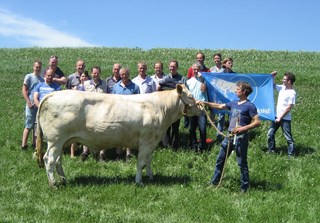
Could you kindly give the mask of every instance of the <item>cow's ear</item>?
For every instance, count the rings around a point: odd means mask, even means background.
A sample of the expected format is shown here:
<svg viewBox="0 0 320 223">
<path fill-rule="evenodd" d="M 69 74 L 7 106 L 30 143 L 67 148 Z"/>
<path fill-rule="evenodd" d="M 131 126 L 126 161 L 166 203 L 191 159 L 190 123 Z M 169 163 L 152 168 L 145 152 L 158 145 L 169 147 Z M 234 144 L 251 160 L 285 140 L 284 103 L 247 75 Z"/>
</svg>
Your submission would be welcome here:
<svg viewBox="0 0 320 223">
<path fill-rule="evenodd" d="M 177 84 L 176 87 L 178 95 L 179 94 L 181 94 L 183 90 L 183 88 L 181 84 Z"/>
</svg>

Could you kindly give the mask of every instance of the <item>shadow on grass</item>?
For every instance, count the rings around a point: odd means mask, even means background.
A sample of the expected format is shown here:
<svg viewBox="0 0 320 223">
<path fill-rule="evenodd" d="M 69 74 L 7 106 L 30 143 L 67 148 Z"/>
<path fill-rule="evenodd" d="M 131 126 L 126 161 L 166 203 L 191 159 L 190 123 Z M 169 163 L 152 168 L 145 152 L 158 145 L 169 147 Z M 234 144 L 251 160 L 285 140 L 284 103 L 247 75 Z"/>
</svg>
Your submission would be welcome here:
<svg viewBox="0 0 320 223">
<path fill-rule="evenodd" d="M 261 181 L 251 180 L 250 184 L 250 188 L 257 190 L 266 191 L 278 191 L 282 189 L 283 189 L 283 185 L 279 183 L 274 183 L 265 181 Z"/>
<path fill-rule="evenodd" d="M 316 150 L 313 148 L 306 146 L 298 144 L 295 149 L 296 151 L 295 156 L 300 157 L 301 157 L 313 154 Z M 280 146 L 282 147 L 277 147 L 275 151 L 275 154 L 283 155 L 287 156 L 288 152 L 288 147 L 286 146 Z M 266 148 L 264 148 L 264 151 L 266 152 L 269 150 Z"/>
<path fill-rule="evenodd" d="M 84 186 L 91 185 L 102 185 L 121 184 L 119 183 L 126 184 L 134 184 L 135 182 L 135 176 L 121 177 L 112 177 L 92 176 L 79 176 L 67 182 L 70 185 Z M 166 186 L 180 184 L 187 185 L 189 184 L 191 180 L 189 176 L 165 176 L 160 174 L 156 174 L 153 180 L 149 180 L 149 178 L 145 176 L 144 175 L 142 181 L 144 185 L 157 185 L 161 186 L 162 185 Z"/>
</svg>

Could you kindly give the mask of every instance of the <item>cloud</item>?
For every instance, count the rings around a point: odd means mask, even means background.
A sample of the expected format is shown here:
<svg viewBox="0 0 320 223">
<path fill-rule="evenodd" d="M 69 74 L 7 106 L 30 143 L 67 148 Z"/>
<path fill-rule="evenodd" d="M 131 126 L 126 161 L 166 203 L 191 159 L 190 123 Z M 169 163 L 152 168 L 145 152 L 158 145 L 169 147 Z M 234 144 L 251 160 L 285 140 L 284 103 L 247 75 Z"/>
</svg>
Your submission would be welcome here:
<svg viewBox="0 0 320 223">
<path fill-rule="evenodd" d="M 0 35 L 10 39 L 11 42 L 13 37 L 18 43 L 17 45 L 23 45 L 41 47 L 93 47 L 94 45 L 87 42 L 79 38 L 66 33 L 61 32 L 47 25 L 28 18 L 25 18 L 0 9 Z"/>
</svg>

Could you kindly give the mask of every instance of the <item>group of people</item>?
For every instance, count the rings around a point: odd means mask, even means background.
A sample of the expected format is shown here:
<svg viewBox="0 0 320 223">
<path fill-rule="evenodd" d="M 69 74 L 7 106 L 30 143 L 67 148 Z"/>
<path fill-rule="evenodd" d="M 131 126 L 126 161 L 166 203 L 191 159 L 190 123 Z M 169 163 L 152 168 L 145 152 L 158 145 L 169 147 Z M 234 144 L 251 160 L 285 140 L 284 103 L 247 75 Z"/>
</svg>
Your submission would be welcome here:
<svg viewBox="0 0 320 223">
<path fill-rule="evenodd" d="M 213 55 L 214 66 L 209 69 L 205 64 L 205 55 L 200 51 L 196 56 L 196 61 L 189 69 L 186 77 L 178 73 L 179 63 L 173 59 L 169 63 L 169 75 L 163 74 L 163 62 L 155 62 L 154 67 L 154 73 L 151 77 L 147 75 L 147 65 L 144 61 L 137 64 L 138 75 L 130 80 L 130 70 L 118 63 L 113 64 L 112 75 L 105 80 L 101 79 L 101 69 L 98 65 L 91 68 L 91 75 L 87 72 L 85 62 L 79 59 L 76 63 L 76 72 L 66 77 L 58 65 L 58 56 L 50 56 L 48 67 L 42 70 L 42 63 L 39 59 L 34 61 L 32 73 L 26 75 L 23 83 L 22 92 L 23 96 L 26 101 L 26 118 L 21 147 L 25 151 L 28 147 L 28 137 L 35 124 L 37 107 L 44 96 L 54 91 L 62 90 L 62 84 L 67 89 L 101 93 L 130 95 L 135 94 L 146 94 L 161 90 L 174 89 L 177 84 L 185 84 L 198 102 L 211 109 L 229 110 L 229 125 L 225 139 L 219 133 L 216 140 L 222 145 L 217 158 L 214 173 L 209 185 L 215 185 L 219 183 L 226 158 L 235 150 L 241 174 L 241 191 L 246 192 L 249 185 L 249 172 L 247 160 L 248 138 L 248 130 L 258 127 L 260 123 L 256 107 L 248 98 L 252 91 L 252 87 L 246 82 L 236 82 L 236 94 L 239 100 L 223 104 L 208 102 L 207 84 L 200 72 L 233 73 L 233 59 L 229 57 L 222 60 L 221 54 L 217 53 Z M 275 119 L 271 123 L 268 133 L 268 150 L 271 154 L 276 150 L 275 135 L 277 131 L 281 126 L 288 144 L 288 155 L 292 156 L 295 152 L 294 141 L 291 132 L 291 110 L 295 102 L 296 91 L 292 88 L 295 81 L 295 74 L 286 72 L 281 85 L 276 85 L 274 79 L 274 88 L 279 92 Z M 207 145 L 206 141 L 207 137 L 206 129 L 208 116 L 204 115 L 184 118 L 184 126 L 189 129 L 189 146 L 199 152 L 206 150 Z M 163 138 L 162 145 L 172 147 L 175 151 L 179 146 L 179 134 L 180 118 L 170 126 Z M 225 113 L 217 113 L 216 124 L 219 131 L 224 132 Z M 85 160 L 89 154 L 89 148 L 84 145 L 81 159 Z M 71 156 L 74 157 L 77 143 L 72 143 L 71 148 Z M 131 158 L 131 149 L 126 147 L 126 160 Z M 105 159 L 104 149 L 99 154 L 100 161 Z M 199 128 L 200 139 L 197 140 L 196 128 Z M 117 154 L 120 154 L 123 148 L 117 148 Z M 270 74 L 275 78 L 277 71 Z M 33 145 L 35 145 L 35 137 L 33 133 Z M 210 118 L 215 118 L 211 113 Z"/>
</svg>

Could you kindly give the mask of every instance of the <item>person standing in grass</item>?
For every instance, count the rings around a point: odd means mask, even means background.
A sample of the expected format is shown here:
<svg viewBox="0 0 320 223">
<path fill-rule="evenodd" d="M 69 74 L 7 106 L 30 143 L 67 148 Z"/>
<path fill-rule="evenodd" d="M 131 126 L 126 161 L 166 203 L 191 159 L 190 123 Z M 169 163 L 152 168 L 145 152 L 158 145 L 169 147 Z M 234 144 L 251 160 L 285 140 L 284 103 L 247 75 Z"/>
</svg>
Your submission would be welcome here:
<svg viewBox="0 0 320 223">
<path fill-rule="evenodd" d="M 206 142 L 207 134 L 206 128 L 207 122 L 207 118 L 206 114 L 203 114 L 199 116 L 194 116 L 190 117 L 189 130 L 189 143 L 192 149 L 193 149 L 198 152 L 202 152 L 206 150 L 207 146 Z M 201 64 L 198 62 L 194 64 L 193 63 L 192 69 L 193 67 L 194 76 L 187 80 L 187 86 L 190 91 L 196 100 L 203 101 L 208 101 L 207 92 L 207 88 L 204 79 L 199 72 L 201 68 Z M 196 130 L 198 126 L 199 127 L 200 137 L 200 141 L 198 145 Z"/>
<path fill-rule="evenodd" d="M 222 73 L 236 73 L 232 70 L 233 64 L 233 59 L 230 57 L 226 58 L 222 61 Z M 226 115 L 225 113 L 218 113 L 217 129 L 221 132 L 225 131 L 224 130 Z M 217 134 L 217 141 L 220 142 L 224 139 L 223 138 L 220 134 Z M 217 67 L 216 69 L 218 69 Z"/>
<path fill-rule="evenodd" d="M 289 157 L 295 154 L 295 146 L 291 131 L 291 121 L 292 117 L 291 112 L 292 109 L 295 104 L 296 96 L 296 92 L 293 87 L 295 80 L 295 75 L 287 71 L 284 75 L 281 85 L 276 85 L 274 80 L 274 87 L 278 92 L 278 99 L 276 109 L 276 117 L 274 121 L 272 121 L 267 135 L 268 139 L 268 151 L 272 154 L 276 148 L 275 135 L 280 126 L 281 127 L 288 144 L 288 153 Z M 271 73 L 274 79 L 278 72 L 275 71 Z"/>
<path fill-rule="evenodd" d="M 106 89 L 106 84 L 105 80 L 102 80 L 101 77 L 101 70 L 100 66 L 93 66 L 91 69 L 91 75 L 92 79 L 90 80 L 85 81 L 83 85 L 84 85 L 84 91 L 90 92 L 105 93 L 106 93 L 107 87 Z M 89 149 L 87 146 L 83 146 L 83 151 L 81 155 L 81 160 L 84 161 L 88 158 L 89 154 Z M 99 154 L 99 161 L 103 162 L 105 159 L 104 150 L 101 150 Z"/>
<path fill-rule="evenodd" d="M 177 84 L 182 84 L 186 85 L 186 78 L 180 74 L 178 72 L 179 65 L 177 60 L 171 60 L 169 63 L 169 72 L 171 72 L 160 81 L 159 82 L 160 87 L 159 90 L 175 89 Z M 166 133 L 166 138 L 168 139 L 163 141 L 168 141 L 168 145 L 172 147 L 175 150 L 177 150 L 179 145 L 179 133 L 180 119 L 179 119 L 171 125 L 168 129 Z"/>
<path fill-rule="evenodd" d="M 87 71 L 85 69 L 81 75 L 80 75 L 79 79 L 79 83 L 73 82 L 74 83 L 70 85 L 76 84 L 75 85 L 72 89 L 74 90 L 85 91 L 84 86 L 84 82 L 90 79 L 90 77 Z M 70 147 L 70 157 L 73 158 L 75 157 L 75 153 L 77 146 L 78 143 L 72 143 Z"/>
<path fill-rule="evenodd" d="M 76 63 L 76 69 L 75 73 L 69 75 L 67 79 L 66 86 L 67 89 L 72 89 L 78 85 L 80 84 L 80 76 L 85 72 L 85 68 L 86 66 L 84 61 L 82 60 L 78 60 Z"/>
<path fill-rule="evenodd" d="M 248 145 L 248 130 L 258 127 L 261 123 L 258 115 L 256 106 L 252 102 L 248 100 L 248 96 L 253 92 L 252 87 L 246 82 L 236 82 L 236 94 L 239 99 L 234 101 L 223 104 L 219 104 L 210 102 L 202 102 L 210 108 L 218 109 L 223 110 L 231 110 L 230 119 L 230 123 L 228 129 L 229 132 L 227 137 L 225 137 L 221 144 L 221 148 L 217 158 L 214 173 L 209 185 L 218 185 L 220 181 L 225 163 L 226 158 L 231 154 L 232 150 L 235 150 L 236 153 L 238 166 L 240 167 L 241 177 L 241 192 L 247 192 L 249 185 L 249 171 L 247 159 Z"/>
<path fill-rule="evenodd" d="M 33 66 L 33 73 L 28 74 L 25 76 L 22 88 L 22 94 L 26 102 L 25 113 L 25 127 L 23 132 L 21 149 L 26 150 L 28 147 L 27 143 L 29 135 L 34 126 L 36 118 L 37 108 L 34 104 L 34 92 L 37 85 L 39 83 L 44 81 L 43 77 L 41 77 L 41 73 L 42 63 L 40 60 L 35 60 Z M 33 146 L 35 146 L 35 136 L 33 132 L 33 135 L 32 140 Z"/>
<path fill-rule="evenodd" d="M 201 72 L 208 72 L 211 70 L 209 69 L 208 69 L 204 63 L 205 59 L 205 57 L 204 53 L 200 52 L 199 51 L 196 55 L 196 62 L 198 62 L 201 66 L 200 70 L 198 71 Z M 187 78 L 189 79 L 193 77 L 194 75 L 194 73 L 193 66 L 191 66 L 188 71 Z"/>
<path fill-rule="evenodd" d="M 121 81 L 120 81 L 113 86 L 113 94 L 131 95 L 134 94 L 140 94 L 140 90 L 139 86 L 132 81 L 130 79 L 130 72 L 128 68 L 122 68 L 121 67 L 120 72 Z M 132 156 L 131 150 L 130 148 L 126 148 L 126 161 L 128 162 Z M 121 155 L 122 151 L 122 148 L 118 148 L 117 147 L 116 152 L 118 156 Z"/>
</svg>

